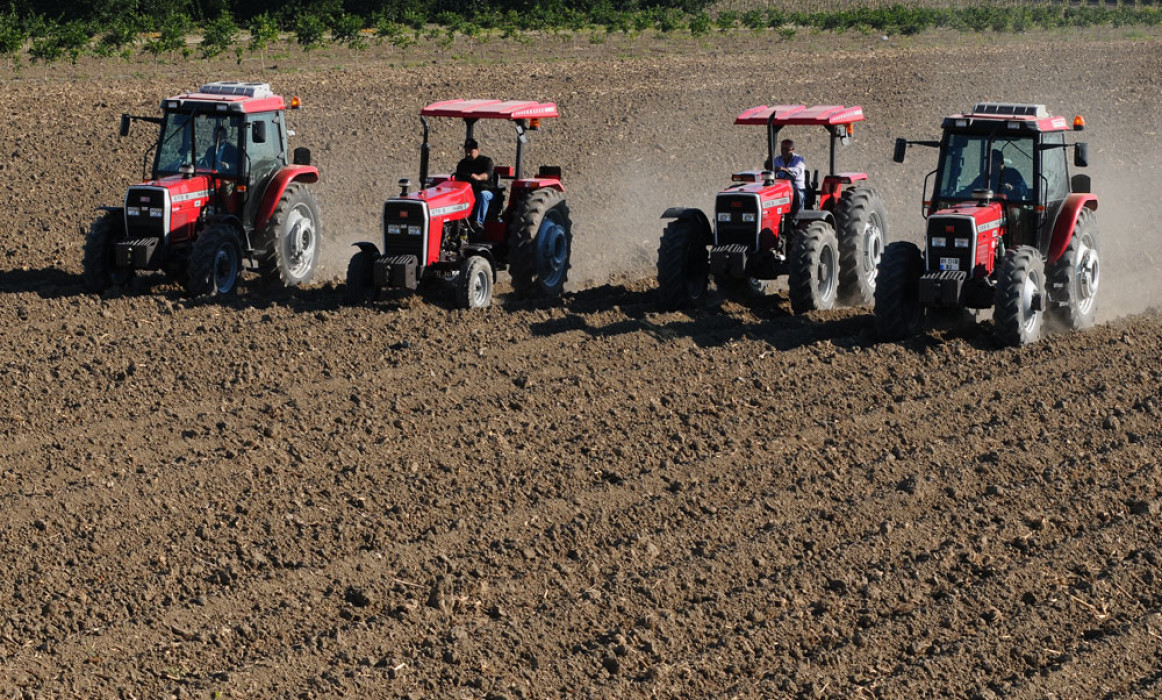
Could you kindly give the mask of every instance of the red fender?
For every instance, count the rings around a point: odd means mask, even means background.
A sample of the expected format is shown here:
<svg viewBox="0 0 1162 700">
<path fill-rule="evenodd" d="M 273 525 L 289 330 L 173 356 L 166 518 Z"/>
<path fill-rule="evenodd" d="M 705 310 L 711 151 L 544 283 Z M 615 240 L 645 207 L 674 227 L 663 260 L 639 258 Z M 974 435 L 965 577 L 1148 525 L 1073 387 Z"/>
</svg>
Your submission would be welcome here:
<svg viewBox="0 0 1162 700">
<path fill-rule="evenodd" d="M 1080 212 L 1083 207 L 1096 210 L 1098 205 L 1097 196 L 1091 193 L 1073 193 L 1068 196 L 1059 211 L 1054 227 L 1048 253 L 1048 260 L 1050 264 L 1055 263 L 1065 251 L 1072 237 Z"/>
<path fill-rule="evenodd" d="M 278 204 L 287 187 L 291 182 L 298 181 L 309 183 L 317 182 L 320 174 L 315 166 L 292 165 L 283 168 L 277 172 L 266 189 L 255 223 L 255 231 L 264 229 Z"/>
</svg>

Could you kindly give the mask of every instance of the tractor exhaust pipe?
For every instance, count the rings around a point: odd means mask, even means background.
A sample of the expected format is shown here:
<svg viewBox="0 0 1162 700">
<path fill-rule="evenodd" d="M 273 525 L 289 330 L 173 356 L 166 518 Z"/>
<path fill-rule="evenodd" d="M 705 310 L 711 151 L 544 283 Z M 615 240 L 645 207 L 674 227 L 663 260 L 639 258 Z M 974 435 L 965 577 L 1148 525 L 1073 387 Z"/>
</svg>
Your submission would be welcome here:
<svg viewBox="0 0 1162 700">
<path fill-rule="evenodd" d="M 425 118 L 421 115 L 420 119 L 423 126 L 423 138 L 421 146 L 420 162 L 419 185 L 420 189 L 426 188 L 428 179 L 430 150 L 429 141 L 429 125 Z"/>
</svg>

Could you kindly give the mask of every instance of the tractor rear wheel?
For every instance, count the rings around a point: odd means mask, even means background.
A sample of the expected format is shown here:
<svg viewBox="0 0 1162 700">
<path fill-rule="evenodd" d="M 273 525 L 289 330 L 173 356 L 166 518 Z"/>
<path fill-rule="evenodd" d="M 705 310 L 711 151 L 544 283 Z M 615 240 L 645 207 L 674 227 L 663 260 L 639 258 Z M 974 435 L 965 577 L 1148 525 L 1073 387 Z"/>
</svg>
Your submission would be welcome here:
<svg viewBox="0 0 1162 700">
<path fill-rule="evenodd" d="M 187 273 L 186 288 L 188 295 L 195 297 L 225 296 L 235 293 L 242 267 L 241 261 L 242 255 L 238 232 L 229 224 L 213 224 L 203 230 L 193 244 L 190 254 Z"/>
<path fill-rule="evenodd" d="M 569 209 L 563 193 L 557 190 L 545 188 L 534 191 L 524 199 L 514 219 L 510 233 L 509 272 L 514 290 L 520 294 L 536 294 L 551 296 L 560 294 L 567 279 L 570 262 L 572 239 L 572 224 Z"/>
<path fill-rule="evenodd" d="M 284 286 L 293 287 L 310 282 L 320 255 L 321 241 L 321 226 L 317 203 L 306 184 L 295 182 L 288 185 L 266 226 L 264 237 L 270 247 L 260 260 L 260 271 L 265 278 L 280 281 Z"/>
<path fill-rule="evenodd" d="M 347 270 L 344 297 L 347 302 L 354 305 L 365 303 L 375 299 L 377 292 L 374 281 L 374 263 L 377 258 L 376 254 L 367 250 L 360 250 L 350 259 Z"/>
<path fill-rule="evenodd" d="M 125 229 L 124 216 L 121 212 L 108 212 L 93 224 L 86 238 L 83 254 L 83 284 L 86 291 L 93 293 L 99 293 L 113 286 L 126 285 L 134 274 L 132 269 L 117 268 L 115 264 L 115 243 L 122 238 Z"/>
<path fill-rule="evenodd" d="M 858 306 L 870 304 L 874 299 L 878 264 L 883 253 L 887 232 L 885 207 L 879 193 L 871 187 L 854 187 L 844 191 L 835 210 L 840 256 L 839 298 L 845 305 Z"/>
<path fill-rule="evenodd" d="M 800 314 L 815 310 L 829 310 L 835 306 L 839 282 L 839 258 L 838 245 L 835 229 L 827 221 L 813 221 L 796 233 L 790 256 L 789 287 L 789 296 L 794 313 Z"/>
<path fill-rule="evenodd" d="M 923 311 L 919 299 L 919 284 L 923 271 L 923 258 L 918 246 L 909 242 L 897 242 L 887 245 L 879 262 L 874 295 L 874 313 L 877 336 L 884 341 L 898 341 L 919 333 L 921 329 Z"/>
<path fill-rule="evenodd" d="M 1043 261 L 1039 252 L 1031 246 L 1020 246 L 1006 252 L 999 269 L 993 317 L 996 337 L 1003 343 L 1012 346 L 1023 346 L 1040 340 L 1045 315 L 1043 309 L 1047 306 L 1046 283 Z"/>
<path fill-rule="evenodd" d="M 1073 236 L 1065 251 L 1049 272 L 1049 288 L 1056 291 L 1056 300 L 1064 305 L 1051 308 L 1049 319 L 1055 328 L 1075 330 L 1089 327 L 1094 324 L 1097 292 L 1100 280 L 1100 263 L 1098 249 L 1098 230 L 1095 213 L 1087 208 L 1083 208 L 1076 223 Z"/>
<path fill-rule="evenodd" d="M 657 267 L 659 292 L 662 307 L 669 309 L 685 308 L 701 303 L 705 297 L 709 281 L 709 232 L 690 218 L 670 220 L 663 233 L 659 249 Z"/>
<path fill-rule="evenodd" d="M 460 307 L 468 309 L 487 308 L 491 302 L 494 279 L 493 267 L 487 259 L 477 255 L 468 258 L 462 263 L 457 283 L 457 302 Z"/>
</svg>

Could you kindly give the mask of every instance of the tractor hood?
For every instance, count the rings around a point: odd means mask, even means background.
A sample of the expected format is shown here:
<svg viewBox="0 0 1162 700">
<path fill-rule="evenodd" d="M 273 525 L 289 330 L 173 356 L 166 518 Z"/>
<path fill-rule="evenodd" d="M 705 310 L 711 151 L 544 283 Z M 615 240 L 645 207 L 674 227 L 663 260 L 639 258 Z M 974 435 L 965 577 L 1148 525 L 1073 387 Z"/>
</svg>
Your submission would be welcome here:
<svg viewBox="0 0 1162 700">
<path fill-rule="evenodd" d="M 475 202 L 471 184 L 450 179 L 445 179 L 426 189 L 404 195 L 400 199 L 424 201 L 426 203 L 433 223 L 437 220 L 467 218 Z"/>
<path fill-rule="evenodd" d="M 191 177 L 175 176 L 147 181 L 128 189 L 125 200 L 126 225 L 128 238 L 152 237 L 163 238 L 172 243 L 179 243 L 193 237 L 195 224 L 202 209 L 211 200 L 213 183 L 211 176 L 200 174 Z"/>
<path fill-rule="evenodd" d="M 975 277 L 989 274 L 994 270 L 997 247 L 1001 240 L 1005 223 L 1003 201 L 993 201 L 988 203 L 970 202 L 958 203 L 934 213 L 928 217 L 926 241 L 928 272 L 948 271 L 963 272 Z"/>
</svg>

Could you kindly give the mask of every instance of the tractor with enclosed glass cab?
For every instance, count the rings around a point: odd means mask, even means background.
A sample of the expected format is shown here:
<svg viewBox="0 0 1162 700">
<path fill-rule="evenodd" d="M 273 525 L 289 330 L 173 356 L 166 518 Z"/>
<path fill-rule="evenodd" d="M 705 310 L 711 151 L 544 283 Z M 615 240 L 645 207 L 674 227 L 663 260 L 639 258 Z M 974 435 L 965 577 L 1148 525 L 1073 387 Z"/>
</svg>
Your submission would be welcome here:
<svg viewBox="0 0 1162 700">
<path fill-rule="evenodd" d="M 1070 173 L 1067 152 L 1072 149 L 1074 167 L 1088 166 L 1088 143 L 1067 141 L 1072 124 L 1064 117 L 1051 115 L 1044 105 L 981 102 L 968 111 L 944 118 L 940 141 L 896 140 L 894 161 L 903 163 L 908 146 L 938 147 L 937 168 L 925 178 L 923 211 L 927 222 L 923 249 L 906 240 L 888 245 L 881 260 L 875 296 L 875 326 L 881 339 L 898 340 L 917 334 L 925 327 L 965 321 L 969 312 L 991 309 L 995 337 L 1006 345 L 1019 346 L 1039 340 L 1046 328 L 1078 329 L 1093 325 L 1100 277 L 1099 235 L 1096 214 L 1098 201 L 1087 175 Z M 1084 120 L 1077 116 L 1071 130 L 1084 129 Z"/>
<path fill-rule="evenodd" d="M 83 259 L 83 282 L 88 291 L 100 292 L 114 286 L 127 284 L 138 271 L 160 271 L 183 284 L 192 297 L 233 294 L 245 265 L 288 287 L 310 282 L 319 258 L 322 231 L 318 206 L 307 185 L 318 181 L 319 170 L 310 164 L 310 150 L 298 147 L 291 156 L 286 118 L 287 102 L 265 83 L 215 82 L 161 101 L 161 117 L 122 115 L 120 136 L 129 136 L 131 121 L 142 121 L 158 125 L 158 137 L 143 157 L 144 182 L 128 188 L 122 206 L 108 207 L 87 233 Z M 289 107 L 297 108 L 298 98 L 292 98 Z"/>
<path fill-rule="evenodd" d="M 673 309 L 697 305 L 705 299 L 710 280 L 729 294 L 764 292 L 770 281 L 787 274 L 790 303 L 795 313 L 830 309 L 839 304 L 860 305 L 872 302 L 877 266 L 887 231 L 887 218 L 880 194 L 867 184 L 866 172 L 839 172 L 836 167 L 837 145 L 849 143 L 856 122 L 866 119 L 861 106 L 764 105 L 745 110 L 733 123 L 766 127 L 767 156 L 765 167 L 733 173 L 732 184 L 717 194 L 712 218 L 698 208 L 668 208 L 661 218 L 670 220 L 662 234 L 657 263 L 658 285 L 662 306 Z M 818 169 L 805 181 L 803 202 L 791 181 L 775 170 L 780 131 L 786 126 L 817 126 L 825 128 L 830 138 L 829 168 L 821 183 Z"/>
</svg>

